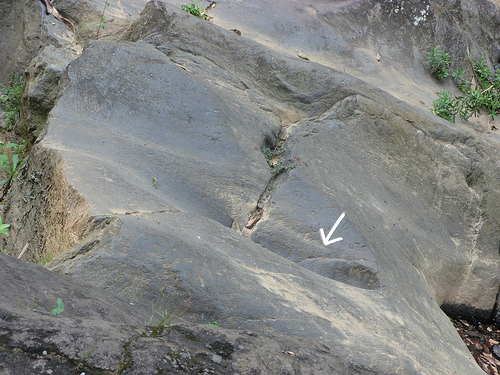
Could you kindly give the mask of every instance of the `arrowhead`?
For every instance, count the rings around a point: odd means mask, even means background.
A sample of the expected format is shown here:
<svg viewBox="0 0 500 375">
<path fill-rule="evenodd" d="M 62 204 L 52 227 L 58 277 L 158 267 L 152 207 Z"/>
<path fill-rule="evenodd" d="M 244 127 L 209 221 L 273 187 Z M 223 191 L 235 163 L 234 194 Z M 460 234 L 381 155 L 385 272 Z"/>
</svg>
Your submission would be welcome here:
<svg viewBox="0 0 500 375">
<path fill-rule="evenodd" d="M 343 238 L 341 237 L 336 238 L 332 240 L 330 240 L 331 237 L 338 226 L 345 216 L 345 213 L 342 213 L 332 228 L 326 236 L 325 235 L 323 228 L 320 228 L 320 234 L 323 242 L 325 246 L 327 246 L 333 243 L 338 242 L 343 240 Z"/>
<path fill-rule="evenodd" d="M 343 238 L 341 237 L 336 238 L 332 240 L 329 240 L 329 237 L 325 237 L 325 235 L 322 227 L 320 230 L 320 234 L 323 242 L 325 246 L 327 246 L 333 243 L 338 242 L 343 240 Z"/>
</svg>

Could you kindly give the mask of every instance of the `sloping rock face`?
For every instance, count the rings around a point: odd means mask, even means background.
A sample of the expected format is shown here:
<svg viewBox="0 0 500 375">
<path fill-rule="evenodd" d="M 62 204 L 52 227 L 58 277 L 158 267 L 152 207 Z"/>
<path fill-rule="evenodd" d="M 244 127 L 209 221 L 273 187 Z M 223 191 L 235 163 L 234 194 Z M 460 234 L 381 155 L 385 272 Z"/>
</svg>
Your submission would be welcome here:
<svg viewBox="0 0 500 375">
<path fill-rule="evenodd" d="M 2 305 L 0 309 L 0 373 L 17 375 L 28 374 L 54 374 L 58 375 L 77 374 L 153 374 L 170 373 L 175 374 L 214 373 L 218 374 L 283 373 L 307 373 L 337 375 L 348 374 L 372 374 L 373 372 L 348 363 L 337 355 L 332 348 L 317 340 L 285 335 L 272 335 L 261 332 L 231 330 L 192 324 L 181 324 L 162 329 L 143 326 L 151 311 L 99 289 L 64 276 L 53 273 L 41 267 L 0 254 L 1 263 L 0 274 L 4 285 L 9 286 L 1 289 Z M 57 297 L 64 302 L 64 311 L 57 315 L 49 314 L 56 305 Z"/>
<path fill-rule="evenodd" d="M 103 369 L 117 368 L 122 358 L 123 346 L 137 331 L 137 326 L 142 323 L 147 310 L 131 305 L 124 300 L 91 286 L 51 272 L 42 267 L 0 254 L 1 263 L 0 272 L 4 286 L 1 291 L 2 303 L 0 310 L 0 373 L 5 374 L 69 374 L 76 370 L 79 361 L 83 364 L 95 362 Z M 63 301 L 64 311 L 57 316 L 48 313 L 54 309 L 58 298 Z"/>
<path fill-rule="evenodd" d="M 214 17 L 213 22 L 227 29 L 238 29 L 244 36 L 292 55 L 302 54 L 314 61 L 346 72 L 387 91 L 406 102 L 429 109 L 435 99 L 434 92 L 442 89 L 428 73 L 425 66 L 430 45 L 437 45 L 454 56 L 454 64 L 459 64 L 469 51 L 475 56 L 484 56 L 492 68 L 500 58 L 498 22 L 499 13 L 497 1 L 480 0 L 476 1 L 437 1 L 423 0 L 387 1 L 359 0 L 299 2 L 274 1 L 270 3 L 264 0 L 234 2 L 229 0 L 219 2 L 211 13 Z M 183 0 L 171 0 L 172 4 L 183 5 Z"/>
<path fill-rule="evenodd" d="M 163 293 L 191 298 L 191 308 L 185 318 L 198 323 L 220 322 L 223 348 L 209 351 L 196 344 L 185 353 L 170 349 L 169 340 L 180 340 L 182 331 L 213 347 L 210 335 L 218 330 L 193 326 L 142 336 L 136 327 L 118 337 L 106 330 L 101 334 L 124 345 L 123 351 L 115 350 L 113 363 L 97 356 L 93 363 L 99 370 L 141 373 L 139 362 L 161 371 L 189 372 L 196 353 L 212 361 L 216 373 L 276 373 L 481 374 L 443 311 L 488 319 L 493 313 L 499 285 L 500 170 L 498 134 L 474 131 L 469 124 L 451 124 L 376 87 L 376 60 L 367 62 L 368 83 L 322 63 L 304 59 L 319 42 L 279 43 L 260 39 L 243 37 L 259 29 L 259 15 L 242 20 L 243 36 L 180 11 L 178 6 L 152 0 L 126 32 L 119 32 L 129 21 L 123 21 L 109 40 L 92 41 L 59 66 L 42 63 L 54 55 L 47 49 L 34 64 L 53 67 L 56 99 L 49 101 L 48 121 L 30 129 L 27 116 L 21 131 L 40 134 L 27 164 L 12 188 L 5 220 L 12 226 L 3 248 L 14 256 L 27 249 L 23 258 L 38 261 L 41 255 L 58 256 L 47 268 L 94 285 L 133 304 L 142 315 Z M 394 3 L 389 16 L 386 2 L 343 2 L 306 13 L 333 26 L 335 19 L 351 20 L 355 31 L 367 17 L 371 29 L 364 34 L 369 41 L 373 31 L 417 2 Z M 253 354 L 228 358 L 224 348 L 236 348 L 239 333 L 233 329 L 262 333 L 263 337 L 243 334 Z M 231 21 L 230 9 L 248 6 L 266 8 L 258 2 L 223 2 L 215 8 L 223 26 Z M 261 363 L 265 349 L 281 356 L 270 368 Z M 434 11 L 435 21 L 419 20 L 428 29 L 444 23 Z M 394 58 L 410 47 L 400 41 L 402 47 L 394 46 Z M 335 30 L 338 40 L 345 44 L 349 35 Z M 305 15 L 287 11 L 284 21 Z M 423 54 L 420 44 L 411 45 L 416 57 Z M 380 39 L 391 46 L 389 30 Z M 28 326 L 36 318 L 30 315 L 21 321 Z M 311 359 L 304 368 L 299 365 L 304 356 Z M 413 30 L 398 30 L 402 38 Z M 304 51 L 287 55 L 291 47 Z M 154 358 L 171 358 L 163 365 Z M 336 48 L 325 48 L 325 54 L 336 52 Z M 293 9 L 309 9 L 305 3 Z"/>
</svg>

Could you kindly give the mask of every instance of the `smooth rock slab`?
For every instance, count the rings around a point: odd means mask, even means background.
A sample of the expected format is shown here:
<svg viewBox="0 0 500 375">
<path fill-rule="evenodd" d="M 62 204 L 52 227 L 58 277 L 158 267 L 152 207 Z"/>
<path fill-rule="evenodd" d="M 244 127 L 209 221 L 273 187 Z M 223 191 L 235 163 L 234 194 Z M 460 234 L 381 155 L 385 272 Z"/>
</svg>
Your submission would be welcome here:
<svg viewBox="0 0 500 375">
<path fill-rule="evenodd" d="M 329 279 L 307 270 L 261 247 L 227 227 L 201 216 L 179 212 L 137 215 L 123 215 L 100 236 L 101 242 L 88 247 L 84 244 L 51 263 L 51 269 L 79 279 L 84 277 L 109 292 L 125 296 L 134 303 L 149 304 L 156 302 L 164 289 L 173 300 L 191 298 L 191 307 L 185 319 L 202 323 L 219 322 L 220 326 L 266 333 L 282 333 L 323 343 L 352 366 L 370 369 L 378 373 L 392 373 L 411 374 L 421 371 L 432 373 L 455 371 L 460 374 L 481 373 L 451 324 L 433 299 L 421 291 L 420 280 L 401 288 L 385 288 L 381 290 L 366 290 Z M 418 279 L 417 275 L 406 272 L 408 278 Z"/>
<path fill-rule="evenodd" d="M 268 216 L 260 221 L 252 235 L 252 240 L 288 259 L 318 274 L 359 287 L 370 289 L 377 289 L 381 287 L 378 277 L 379 270 L 376 256 L 366 240 L 362 238 L 350 221 L 350 213 L 341 220 L 338 226 L 329 240 L 343 239 L 332 244 L 326 246 L 320 236 L 319 230 L 322 228 L 326 237 L 342 214 L 337 207 L 342 207 L 343 203 L 327 197 L 320 189 L 314 186 L 309 178 L 304 178 L 294 171 L 288 180 L 282 183 L 273 195 Z M 309 164 L 312 160 L 309 155 L 296 153 L 310 161 L 305 164 L 296 163 L 299 170 L 309 168 Z M 331 171 L 325 171 L 325 180 L 330 180 L 329 174 L 335 174 L 335 167 Z M 274 234 L 280 232 L 280 237 Z"/>
<path fill-rule="evenodd" d="M 240 89 L 215 85 L 205 76 L 192 74 L 174 63 L 166 56 L 147 44 L 95 42 L 86 49 L 84 56 L 74 62 L 68 70 L 68 87 L 52 113 L 49 125 L 50 131 L 43 139 L 43 146 L 62 151 L 77 188 L 93 204 L 92 214 L 108 214 L 143 211 L 164 211 L 175 209 L 199 213 L 230 226 L 233 219 L 243 222 L 265 187 L 270 173 L 260 149 L 267 142 L 273 142 L 279 132 L 279 121 L 277 117 L 252 105 Z"/>
</svg>

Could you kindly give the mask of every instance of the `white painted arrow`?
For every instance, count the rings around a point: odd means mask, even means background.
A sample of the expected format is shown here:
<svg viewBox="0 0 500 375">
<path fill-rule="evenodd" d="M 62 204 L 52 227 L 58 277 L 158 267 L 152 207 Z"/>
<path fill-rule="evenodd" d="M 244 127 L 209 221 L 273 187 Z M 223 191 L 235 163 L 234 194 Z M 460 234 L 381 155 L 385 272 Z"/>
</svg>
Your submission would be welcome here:
<svg viewBox="0 0 500 375">
<path fill-rule="evenodd" d="M 345 216 L 345 213 L 342 213 L 326 237 L 323 228 L 320 228 L 320 234 L 323 242 L 325 246 L 327 246 L 333 243 L 338 242 L 343 240 L 343 238 L 341 237 L 336 238 L 332 240 L 330 240 L 331 237 L 338 226 Z"/>
</svg>

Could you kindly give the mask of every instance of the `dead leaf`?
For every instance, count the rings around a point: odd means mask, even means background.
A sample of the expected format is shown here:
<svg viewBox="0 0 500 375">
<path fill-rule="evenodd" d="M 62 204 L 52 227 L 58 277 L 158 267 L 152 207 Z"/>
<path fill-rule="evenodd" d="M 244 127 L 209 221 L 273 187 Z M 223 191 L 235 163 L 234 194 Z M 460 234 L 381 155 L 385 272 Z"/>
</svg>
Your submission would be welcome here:
<svg viewBox="0 0 500 375">
<path fill-rule="evenodd" d="M 478 325 L 478 329 L 482 331 L 486 331 L 488 327 L 486 324 L 481 323 Z"/>
<path fill-rule="evenodd" d="M 178 63 L 174 62 L 173 62 L 174 64 L 180 67 L 184 70 L 191 73 L 191 71 L 182 65 Z"/>
<path fill-rule="evenodd" d="M 41 0 L 44 4 L 46 8 L 46 14 L 52 14 L 55 18 L 69 26 L 73 33 L 73 36 L 76 37 L 76 29 L 74 25 L 70 20 L 66 18 L 61 16 L 57 9 L 52 5 L 50 0 Z"/>
<path fill-rule="evenodd" d="M 470 325 L 471 324 L 466 321 L 462 319 L 459 319 L 460 323 L 461 323 L 465 326 L 469 327 Z"/>
<path fill-rule="evenodd" d="M 475 90 L 477 86 L 476 82 L 475 81 L 475 77 L 472 77 L 471 85 L 470 89 L 471 87 L 471 90 Z"/>
<path fill-rule="evenodd" d="M 50 1 L 51 0 L 41 0 L 44 4 L 46 8 L 46 14 L 48 15 L 52 13 L 52 9 L 53 7 Z"/>
<path fill-rule="evenodd" d="M 376 57 L 377 61 L 380 61 L 381 59 L 381 55 L 377 53 Z"/>
<path fill-rule="evenodd" d="M 487 353 L 483 353 L 479 356 L 483 359 L 489 364 L 500 365 L 500 361 L 499 361 L 491 354 Z"/>
<path fill-rule="evenodd" d="M 252 229 L 255 225 L 260 219 L 262 215 L 262 211 L 255 216 L 249 220 L 245 226 L 245 228 L 250 229 Z"/>
<path fill-rule="evenodd" d="M 305 55 L 300 52 L 296 51 L 297 56 L 302 59 L 309 61 L 311 60 Z"/>
<path fill-rule="evenodd" d="M 240 31 L 237 29 L 231 29 L 230 31 L 234 32 L 239 36 L 243 35 L 242 34 L 241 31 Z"/>
<path fill-rule="evenodd" d="M 275 157 L 275 158 L 269 160 L 268 163 L 269 166 L 274 167 L 279 161 L 279 157 Z"/>
</svg>

